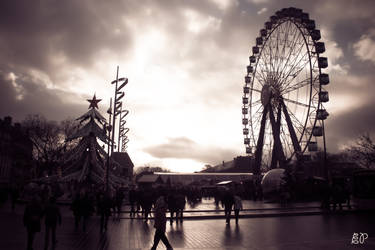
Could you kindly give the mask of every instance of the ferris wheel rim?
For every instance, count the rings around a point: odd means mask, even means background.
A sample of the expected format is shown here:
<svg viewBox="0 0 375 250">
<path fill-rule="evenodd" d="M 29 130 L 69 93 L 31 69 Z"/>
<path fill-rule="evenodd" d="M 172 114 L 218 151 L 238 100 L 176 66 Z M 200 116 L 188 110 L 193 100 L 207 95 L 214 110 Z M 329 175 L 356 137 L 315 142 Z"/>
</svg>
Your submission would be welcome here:
<svg viewBox="0 0 375 250">
<path fill-rule="evenodd" d="M 264 41 L 260 50 L 257 56 L 258 60 L 256 62 L 252 80 L 252 85 L 253 85 L 256 78 L 255 75 L 256 74 L 259 62 L 259 57 L 260 59 L 264 50 L 264 49 L 268 44 L 267 42 L 273 33 L 280 26 L 285 23 L 289 22 L 295 25 L 304 41 L 304 46 L 302 47 L 306 48 L 309 59 L 308 58 L 309 64 L 309 70 L 310 74 L 309 83 L 309 99 L 308 101 L 309 105 L 307 110 L 307 114 L 305 117 L 304 121 L 303 130 L 300 134 L 298 141 L 300 145 L 304 135 L 305 135 L 305 132 L 309 118 L 309 112 L 311 107 L 312 89 L 312 83 L 313 85 L 312 77 L 312 73 L 313 69 L 311 63 L 311 52 L 308 46 L 307 47 L 307 43 L 305 35 L 301 30 L 297 23 L 292 20 L 294 19 L 286 19 L 279 23 L 274 27 L 272 29 L 268 34 L 265 41 Z M 252 136 L 255 140 L 256 136 L 253 136 L 257 134 L 254 132 L 253 123 L 251 123 Z M 288 157 L 288 159 L 291 159 L 296 153 L 296 151 L 293 151 Z M 302 154 L 306 149 L 307 142 L 306 144 L 301 150 Z M 252 95 L 253 88 L 251 88 L 249 96 L 253 96 Z M 309 137 L 307 141 L 311 140 L 311 133 L 307 136 Z M 257 144 L 254 140 L 254 144 L 257 145 Z M 251 116 L 250 119 L 252 118 Z"/>
<path fill-rule="evenodd" d="M 298 32 L 298 35 L 302 37 L 304 42 L 303 47 L 307 50 L 309 69 L 309 78 L 308 103 L 306 115 L 303 115 L 304 119 L 303 131 L 301 132 L 297 141 L 300 147 L 300 153 L 302 154 L 307 150 L 308 146 L 312 139 L 313 133 L 312 128 L 310 132 L 308 126 L 315 128 L 317 121 L 317 115 L 313 118 L 311 118 L 314 112 L 316 113 L 322 106 L 320 96 L 322 89 L 320 81 L 318 90 L 312 85 L 322 76 L 319 57 L 319 51 L 314 54 L 313 49 L 317 50 L 315 40 L 304 25 L 302 21 L 298 22 L 294 17 L 288 16 L 285 18 L 278 18 L 275 23 L 272 24 L 270 31 L 266 30 L 266 35 L 262 36 L 262 30 L 260 30 L 262 40 L 264 36 L 264 41 L 262 41 L 261 47 L 258 47 L 259 51 L 255 53 L 253 48 L 253 57 L 256 54 L 255 65 L 254 71 L 250 75 L 248 71 L 247 77 L 252 76 L 251 82 L 248 82 L 245 77 L 246 83 L 245 87 L 250 87 L 250 91 L 247 92 L 252 103 L 254 90 L 259 93 L 260 90 L 254 88 L 254 84 L 258 70 L 260 59 L 267 45 L 270 46 L 269 40 L 274 32 L 282 25 L 286 23 L 293 25 Z M 251 133 L 252 144 L 257 147 L 259 136 L 256 138 L 253 119 L 252 115 L 254 106 L 249 102 L 247 106 L 244 101 L 243 109 L 247 108 L 250 115 L 249 119 L 250 123 L 249 126 Z M 292 159 L 297 154 L 296 150 L 292 148 L 290 155 L 288 156 L 288 160 Z M 318 102 L 313 103 L 313 99 L 318 96 L 319 98 Z M 243 123 L 244 127 L 244 131 L 247 127 L 247 123 Z M 245 145 L 249 132 L 246 136 L 244 132 L 245 140 Z M 261 104 L 259 108 L 255 113 L 257 113 L 262 107 Z M 316 67 L 316 65 L 319 61 L 319 66 Z M 303 137 L 308 133 L 307 138 Z M 245 91 L 243 99 L 246 97 Z M 317 68 L 318 72 L 313 71 Z M 292 51 L 291 49 L 289 56 L 291 55 Z M 314 66 L 312 62 L 314 57 Z M 247 143 L 251 143 L 249 139 Z M 314 22 L 314 28 L 315 26 L 315 21 L 311 21 Z M 246 116 L 245 114 L 243 121 L 246 117 Z M 285 132 L 283 130 L 280 134 Z M 258 39 L 256 45 L 258 45 Z M 311 124 L 308 124 L 309 120 Z M 303 70 L 302 66 L 301 70 Z M 259 78 L 258 81 L 260 83 Z M 291 91 L 297 90 L 295 89 Z M 271 110 L 273 112 L 272 107 Z M 283 148 L 285 148 L 284 144 Z M 319 35 L 320 37 L 320 30 Z M 251 59 L 250 64 L 251 66 Z"/>
<path fill-rule="evenodd" d="M 273 28 L 267 36 L 265 40 L 259 53 L 258 58 L 260 58 L 264 48 L 266 45 L 269 38 L 272 34 L 278 27 L 284 23 L 289 21 L 295 25 L 298 29 L 302 35 L 303 39 L 304 39 L 305 45 L 307 45 L 307 43 L 305 35 L 297 24 L 293 19 L 289 19 L 288 20 L 284 20 L 284 21 L 279 23 L 274 27 Z M 311 104 L 312 92 L 312 83 L 313 85 L 312 78 L 312 74 L 311 55 L 311 51 L 310 51 L 308 46 L 306 46 L 307 50 L 309 58 L 309 64 L 310 68 L 309 69 L 310 73 L 309 84 L 310 88 L 309 92 L 310 94 L 308 103 Z M 303 127 L 303 130 L 299 139 L 298 142 L 301 142 L 307 123 L 309 117 L 310 116 L 306 115 L 305 123 Z M 256 70 L 259 62 L 259 60 L 257 60 L 254 71 L 253 76 L 256 74 Z M 308 113 L 309 113 L 311 106 L 310 104 L 309 106 L 307 112 Z M 253 77 L 252 80 L 252 84 L 254 83 L 255 77 Z M 293 157 L 293 155 L 290 156 Z"/>
</svg>

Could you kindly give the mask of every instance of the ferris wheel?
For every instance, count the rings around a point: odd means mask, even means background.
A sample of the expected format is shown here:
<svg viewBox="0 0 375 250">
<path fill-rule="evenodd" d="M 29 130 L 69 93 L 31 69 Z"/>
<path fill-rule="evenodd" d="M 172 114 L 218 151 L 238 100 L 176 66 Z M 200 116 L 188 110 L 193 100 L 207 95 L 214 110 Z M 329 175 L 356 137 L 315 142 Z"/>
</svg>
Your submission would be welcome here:
<svg viewBox="0 0 375 250">
<path fill-rule="evenodd" d="M 321 54 L 325 52 L 325 44 L 320 41 L 321 37 L 320 30 L 316 29 L 315 21 L 310 19 L 308 14 L 297 8 L 285 8 L 275 13 L 260 31 L 260 35 L 256 39 L 255 44 L 252 48 L 252 54 L 249 58 L 250 63 L 247 67 L 247 72 L 243 89 L 242 106 L 244 142 L 247 154 L 251 155 L 254 159 L 254 173 L 259 174 L 261 169 L 266 170 L 279 167 L 284 167 L 288 161 L 308 159 L 313 152 L 326 150 L 325 143 L 324 120 L 329 116 L 323 104 L 329 101 L 328 92 L 324 90 L 324 86 L 329 84 L 329 76 L 322 71 L 328 66 L 328 59 Z"/>
</svg>

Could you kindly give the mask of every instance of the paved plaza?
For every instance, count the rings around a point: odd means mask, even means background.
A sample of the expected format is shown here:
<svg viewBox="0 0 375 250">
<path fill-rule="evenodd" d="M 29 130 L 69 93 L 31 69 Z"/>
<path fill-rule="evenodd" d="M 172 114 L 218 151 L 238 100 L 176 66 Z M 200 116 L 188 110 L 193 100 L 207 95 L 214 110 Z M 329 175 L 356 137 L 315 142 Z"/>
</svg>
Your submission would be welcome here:
<svg viewBox="0 0 375 250">
<path fill-rule="evenodd" d="M 298 213 L 294 215 L 292 209 L 287 216 L 279 216 L 274 212 L 273 216 L 263 216 L 264 211 L 257 216 L 250 218 L 241 218 L 237 226 L 233 219 L 230 224 L 226 226 L 224 218 L 210 218 L 209 216 L 193 217 L 188 216 L 183 223 L 176 224 L 175 222 L 171 225 L 167 223 L 167 236 L 174 249 L 252 249 L 256 250 L 260 249 L 281 250 L 291 249 L 295 250 L 314 249 L 375 249 L 375 214 L 370 212 L 352 212 L 321 214 Z M 79 231 L 75 233 L 73 218 L 66 207 L 62 207 L 63 215 L 63 223 L 57 232 L 58 243 L 56 250 L 74 250 L 78 249 L 89 250 L 104 249 L 108 250 L 129 249 L 150 249 L 152 244 L 154 232 L 153 221 L 144 222 L 141 218 L 131 219 L 126 218 L 126 214 L 120 219 L 110 219 L 107 233 L 99 233 L 99 219 L 95 215 L 91 218 L 86 232 Z M 7 207 L 0 208 L 1 229 L 0 250 L 14 250 L 26 249 L 26 231 L 22 224 L 23 206 L 19 205 L 13 213 Z M 368 237 L 363 244 L 351 244 L 354 233 L 367 233 Z M 41 232 L 36 235 L 34 250 L 43 249 L 44 227 Z M 160 241 L 158 249 L 166 249 Z M 270 210 L 273 207 L 266 204 Z"/>
</svg>

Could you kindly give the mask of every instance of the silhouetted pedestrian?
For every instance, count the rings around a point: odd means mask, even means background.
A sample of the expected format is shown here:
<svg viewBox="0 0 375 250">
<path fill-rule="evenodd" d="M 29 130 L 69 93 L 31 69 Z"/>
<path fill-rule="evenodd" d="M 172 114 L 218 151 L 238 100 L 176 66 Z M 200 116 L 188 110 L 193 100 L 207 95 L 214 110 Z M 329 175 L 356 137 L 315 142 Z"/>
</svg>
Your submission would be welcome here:
<svg viewBox="0 0 375 250">
<path fill-rule="evenodd" d="M 230 190 L 228 189 L 225 193 L 222 201 L 224 205 L 226 221 L 227 225 L 228 224 L 230 223 L 230 219 L 232 207 L 234 203 L 234 199 L 232 194 Z"/>
<path fill-rule="evenodd" d="M 11 196 L 11 208 L 13 213 L 15 210 L 15 206 L 19 196 L 19 191 L 17 187 L 16 186 L 12 186 L 10 194 Z"/>
<path fill-rule="evenodd" d="M 35 236 L 36 233 L 41 231 L 41 219 L 43 215 L 43 212 L 42 207 L 37 197 L 34 196 L 31 201 L 25 208 L 23 219 L 24 226 L 26 227 L 27 231 L 27 250 L 32 250 L 33 248 L 32 247 Z"/>
<path fill-rule="evenodd" d="M 176 221 L 177 223 L 179 219 L 181 223 L 182 221 L 183 223 L 183 211 L 185 207 L 186 202 L 185 198 L 185 194 L 184 196 L 180 190 L 176 196 L 176 205 L 177 209 L 176 214 Z"/>
<path fill-rule="evenodd" d="M 82 216 L 83 220 L 83 223 L 82 228 L 84 232 L 86 231 L 86 227 L 90 216 L 92 215 L 94 208 L 91 200 L 88 194 L 85 192 L 82 197 L 80 203 L 80 212 Z"/>
<path fill-rule="evenodd" d="M 61 219 L 61 215 L 60 210 L 56 203 L 56 199 L 53 197 L 51 197 L 48 204 L 47 205 L 44 212 L 45 216 L 45 229 L 46 227 L 45 236 L 45 248 L 43 249 L 47 250 L 49 245 L 49 236 L 51 232 L 52 242 L 52 249 L 56 249 L 55 248 L 57 242 L 56 237 L 56 230 L 57 222 L 60 226 L 62 221 Z"/>
<path fill-rule="evenodd" d="M 236 195 L 234 197 L 234 208 L 235 216 L 236 224 L 238 224 L 239 215 L 239 211 L 243 209 L 242 201 L 240 197 Z"/>
<path fill-rule="evenodd" d="M 214 192 L 214 200 L 216 209 L 220 208 L 219 207 L 219 203 L 221 199 L 220 194 L 220 190 L 218 189 L 217 188 Z"/>
<path fill-rule="evenodd" d="M 117 213 L 117 216 L 120 217 L 121 210 L 124 197 L 124 194 L 122 189 L 120 188 L 116 190 L 115 197 L 115 205 Z"/>
<path fill-rule="evenodd" d="M 334 183 L 332 189 L 332 194 L 333 210 L 336 210 L 337 203 L 339 205 L 339 209 L 342 210 L 342 203 L 344 203 L 346 198 L 345 195 L 344 190 L 341 184 L 337 183 Z"/>
<path fill-rule="evenodd" d="M 108 194 L 100 194 L 99 197 L 98 203 L 98 207 L 100 218 L 100 232 L 108 231 L 107 230 L 107 228 L 108 220 L 111 215 L 111 200 Z"/>
<path fill-rule="evenodd" d="M 137 206 L 139 205 L 139 210 L 138 207 L 137 208 L 137 212 L 140 211 L 141 211 L 141 216 L 144 217 L 145 207 L 145 190 L 139 190 L 139 192 L 137 196 L 138 200 L 139 203 L 138 202 Z"/>
<path fill-rule="evenodd" d="M 152 250 L 156 250 L 158 244 L 161 239 L 167 248 L 167 250 L 171 250 L 173 249 L 165 235 L 166 227 L 166 220 L 167 222 L 166 216 L 167 204 L 166 204 L 164 196 L 160 196 L 156 202 L 155 204 L 154 217 L 155 218 L 154 222 L 154 226 L 156 230 L 155 233 L 154 239 L 154 243 L 151 249 Z"/>
<path fill-rule="evenodd" d="M 142 201 L 143 203 L 142 208 L 144 212 L 145 223 L 146 222 L 148 221 L 148 216 L 150 215 L 153 202 L 154 201 L 153 194 L 152 190 L 145 190 L 142 197 Z"/>
<path fill-rule="evenodd" d="M 75 224 L 75 229 L 77 232 L 79 225 L 82 215 L 81 208 L 81 198 L 79 192 L 74 198 L 72 202 L 71 207 L 70 207 L 73 212 Z"/>
<path fill-rule="evenodd" d="M 136 203 L 136 211 L 138 217 L 138 213 L 141 212 L 141 196 L 142 194 L 140 190 L 136 189 L 135 191 Z"/>
<path fill-rule="evenodd" d="M 347 202 L 347 205 L 348 209 L 351 209 L 351 205 L 350 201 L 351 201 L 352 188 L 352 184 L 350 179 L 347 179 L 345 184 L 344 189 L 345 198 Z"/>
<path fill-rule="evenodd" d="M 320 190 L 321 202 L 321 208 L 326 210 L 330 210 L 330 205 L 331 189 L 328 181 L 324 181 L 326 182 L 323 182 Z"/>
<path fill-rule="evenodd" d="M 170 213 L 170 224 L 174 223 L 173 222 L 173 217 L 176 213 L 176 221 L 177 219 L 177 212 L 176 197 L 173 191 L 168 195 L 168 209 Z"/>
<path fill-rule="evenodd" d="M 137 202 L 137 198 L 136 196 L 137 194 L 135 189 L 134 191 L 133 187 L 129 192 L 129 196 L 130 210 L 130 216 L 132 219 L 135 215 L 135 207 Z"/>
</svg>

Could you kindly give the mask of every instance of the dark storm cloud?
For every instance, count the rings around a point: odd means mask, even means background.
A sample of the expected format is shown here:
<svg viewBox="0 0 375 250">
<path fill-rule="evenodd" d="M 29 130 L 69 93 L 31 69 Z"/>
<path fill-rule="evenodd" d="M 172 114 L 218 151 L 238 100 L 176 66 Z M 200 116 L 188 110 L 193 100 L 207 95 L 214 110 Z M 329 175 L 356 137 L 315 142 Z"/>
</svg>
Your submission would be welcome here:
<svg viewBox="0 0 375 250">
<path fill-rule="evenodd" d="M 19 118 L 30 113 L 42 113 L 49 119 L 61 120 L 75 115 L 79 105 L 72 104 L 71 100 L 75 99 L 75 94 L 51 88 L 47 88 L 43 82 L 34 79 L 29 75 L 30 70 L 37 70 L 51 79 L 53 85 L 59 84 L 56 80 L 57 75 L 61 75 L 62 68 L 67 65 L 71 68 L 78 67 L 88 70 L 92 64 L 101 59 L 97 54 L 103 50 L 108 50 L 116 57 L 118 51 L 125 51 L 132 47 L 132 38 L 126 27 L 122 23 L 122 17 L 137 10 L 137 6 L 127 3 L 116 1 L 60 1 L 56 0 L 23 1 L 19 0 L 13 1 L 0 1 L 0 69 L 2 73 L 1 84 L 2 89 L 0 95 L 2 102 L 0 115 L 12 115 Z M 16 87 L 5 77 L 12 72 L 19 76 L 18 82 L 24 94 L 23 99 L 17 99 Z M 57 58 L 62 58 L 63 63 L 55 64 Z M 62 79 L 72 77 L 64 75 Z"/>
<path fill-rule="evenodd" d="M 213 146 L 207 147 L 200 145 L 188 138 L 184 137 L 179 137 L 177 138 L 169 138 L 167 143 L 152 146 L 145 149 L 144 151 L 157 158 L 163 159 L 167 158 L 190 159 L 209 164 L 214 164 L 220 162 L 224 160 L 231 159 L 237 155 L 237 152 L 231 150 Z"/>
<path fill-rule="evenodd" d="M 32 67 L 42 70 L 51 70 L 52 62 L 53 58 L 60 54 L 67 58 L 68 62 L 80 66 L 88 66 L 94 62 L 96 53 L 103 49 L 110 48 L 114 51 L 128 48 L 133 43 L 127 31 L 121 24 L 121 17 L 132 11 L 136 11 L 138 9 L 131 9 L 131 4 L 126 4 L 116 1 L 70 1 L 48 0 L 30 1 L 26 0 L 8 1 L 0 1 L 0 54 L 2 58 L 8 65 Z M 115 33 L 115 29 L 121 26 L 121 35 Z"/>
<path fill-rule="evenodd" d="M 29 114 L 42 114 L 49 120 L 54 120 L 59 121 L 68 118 L 74 118 L 86 111 L 88 106 L 86 106 L 83 101 L 87 98 L 60 90 L 46 88 L 44 85 L 33 82 L 33 79 L 27 75 L 20 75 L 16 81 L 10 79 L 10 76 L 0 72 L 0 84 L 2 93 L 8 93 L 5 95 L 1 94 L 0 103 L 0 115 L 3 116 L 10 115 L 17 121 L 21 121 Z M 75 104 L 66 100 L 77 99 L 75 100 L 83 99 L 79 104 Z"/>
</svg>

